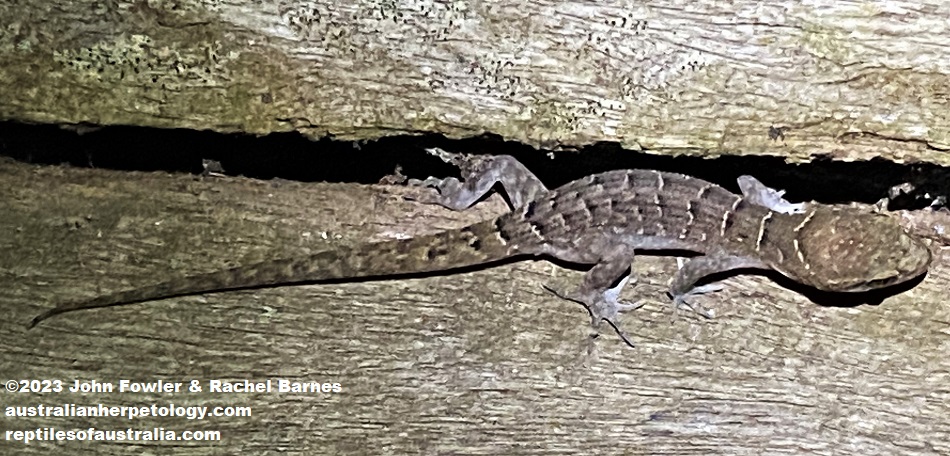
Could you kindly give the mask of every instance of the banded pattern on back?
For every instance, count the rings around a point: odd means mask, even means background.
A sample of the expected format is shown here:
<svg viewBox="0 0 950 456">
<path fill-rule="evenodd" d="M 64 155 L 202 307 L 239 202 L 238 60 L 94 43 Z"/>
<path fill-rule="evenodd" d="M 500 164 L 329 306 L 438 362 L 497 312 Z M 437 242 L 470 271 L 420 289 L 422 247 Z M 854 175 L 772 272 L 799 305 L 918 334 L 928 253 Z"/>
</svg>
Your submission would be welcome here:
<svg viewBox="0 0 950 456">
<path fill-rule="evenodd" d="M 773 218 L 768 209 L 747 203 L 742 198 L 717 185 L 685 175 L 648 170 L 620 170 L 593 175 L 572 182 L 527 205 L 522 210 L 501 218 L 499 228 L 513 244 L 522 247 L 534 245 L 568 243 L 580 246 L 603 236 L 625 236 L 636 244 L 641 239 L 642 244 L 635 247 L 644 248 L 664 244 L 655 238 L 666 239 L 672 247 L 704 252 L 711 248 L 728 246 L 730 250 L 753 250 L 767 238 L 767 233 L 761 231 L 763 218 Z"/>
</svg>

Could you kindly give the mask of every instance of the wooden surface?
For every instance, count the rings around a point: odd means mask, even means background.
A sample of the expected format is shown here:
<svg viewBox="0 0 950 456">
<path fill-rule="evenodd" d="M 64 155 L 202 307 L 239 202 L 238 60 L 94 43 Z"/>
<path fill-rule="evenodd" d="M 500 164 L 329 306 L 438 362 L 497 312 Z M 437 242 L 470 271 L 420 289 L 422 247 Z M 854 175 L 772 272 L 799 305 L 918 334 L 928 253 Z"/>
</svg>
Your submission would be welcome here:
<svg viewBox="0 0 950 456">
<path fill-rule="evenodd" d="M 665 286 L 676 266 L 673 257 L 642 257 L 633 265 L 641 280 L 625 294 L 646 300 L 647 306 L 624 318 L 638 346 L 630 350 L 608 331 L 588 345 L 586 310 L 542 292 L 541 283 L 569 287 L 582 274 L 541 261 L 517 263 L 459 275 L 351 284 L 294 286 L 199 296 L 62 315 L 28 332 L 23 325 L 34 315 L 60 302 L 190 272 L 205 271 L 254 259 L 327 249 L 337 245 L 405 236 L 463 225 L 505 210 L 497 197 L 464 215 L 399 200 L 400 187 L 286 183 L 34 166 L 0 160 L 0 378 L 133 382 L 203 382 L 203 393 L 149 394 L 5 393 L 3 407 L 74 404 L 251 406 L 251 417 L 177 418 L 2 418 L 3 432 L 41 428 L 220 430 L 219 442 L 75 442 L 23 444 L 0 438 L 0 454 L 388 454 L 740 454 L 933 455 L 950 453 L 950 325 L 948 249 L 935 244 L 934 270 L 917 287 L 876 304 L 851 307 L 820 306 L 764 277 L 746 276 L 725 280 L 725 289 L 702 300 L 718 314 L 711 322 L 685 314 L 671 322 Z M 208 393 L 207 380 L 281 380 L 340 383 L 341 393 Z"/>
<path fill-rule="evenodd" d="M 460 138 L 489 132 L 514 141 L 550 149 L 606 142 L 659 154 L 772 155 L 803 162 L 818 156 L 850 161 L 881 157 L 900 162 L 950 163 L 950 98 L 947 91 L 950 69 L 950 3 L 943 1 L 716 1 L 648 0 L 575 1 L 501 0 L 479 2 L 291 0 L 114 0 L 31 0 L 0 3 L 0 118 L 30 122 L 153 126 L 261 134 L 296 130 L 308 136 L 364 140 L 388 135 L 434 133 Z"/>
</svg>

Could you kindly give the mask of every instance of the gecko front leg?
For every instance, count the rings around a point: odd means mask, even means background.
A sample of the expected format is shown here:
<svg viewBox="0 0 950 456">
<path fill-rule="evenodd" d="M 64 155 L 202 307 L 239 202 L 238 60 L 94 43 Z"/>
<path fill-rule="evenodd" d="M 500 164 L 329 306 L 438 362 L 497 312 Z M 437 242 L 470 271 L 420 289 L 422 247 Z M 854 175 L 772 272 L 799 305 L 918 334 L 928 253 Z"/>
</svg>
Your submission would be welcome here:
<svg viewBox="0 0 950 456">
<path fill-rule="evenodd" d="M 695 285 L 705 277 L 713 274 L 740 269 L 769 269 L 768 265 L 756 258 L 720 254 L 713 251 L 705 256 L 693 258 L 681 266 L 671 285 L 669 294 L 673 300 L 674 314 L 680 307 L 685 307 L 698 314 L 711 319 L 714 313 L 699 304 L 688 300 L 692 297 L 721 289 L 717 284 Z M 750 203 L 784 214 L 798 214 L 804 212 L 804 203 L 792 203 L 784 199 L 784 191 L 771 188 L 750 175 L 743 175 L 737 179 L 743 198 Z"/>
<path fill-rule="evenodd" d="M 671 285 L 669 293 L 673 300 L 673 306 L 674 312 L 680 308 L 685 307 L 698 314 L 712 319 L 713 313 L 701 305 L 688 301 L 689 298 L 712 291 L 719 290 L 719 286 L 712 284 L 697 286 L 697 282 L 710 275 L 740 269 L 766 269 L 770 267 L 760 260 L 754 258 L 731 255 L 711 254 L 711 255 L 696 257 L 690 260 L 678 271 Z"/>
<path fill-rule="evenodd" d="M 769 209 L 779 213 L 790 214 L 805 213 L 804 203 L 792 203 L 784 199 L 785 191 L 771 188 L 765 185 L 754 177 L 747 175 L 742 175 L 737 179 L 743 198 L 752 203 Z"/>
</svg>

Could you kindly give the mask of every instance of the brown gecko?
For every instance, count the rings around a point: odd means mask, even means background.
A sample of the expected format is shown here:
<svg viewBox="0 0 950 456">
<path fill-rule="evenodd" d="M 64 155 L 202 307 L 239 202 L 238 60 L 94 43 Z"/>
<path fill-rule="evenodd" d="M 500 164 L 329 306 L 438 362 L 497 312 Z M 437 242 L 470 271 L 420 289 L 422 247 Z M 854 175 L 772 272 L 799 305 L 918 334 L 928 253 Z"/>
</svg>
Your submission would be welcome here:
<svg viewBox="0 0 950 456">
<path fill-rule="evenodd" d="M 925 273 L 932 259 L 928 248 L 886 215 L 818 204 L 796 205 L 783 201 L 781 194 L 744 175 L 739 181 L 744 195 L 736 195 L 717 185 L 684 175 L 650 170 L 616 170 L 588 176 L 549 191 L 534 174 L 510 156 L 474 157 L 443 153 L 444 158 L 460 166 L 467 178 L 430 179 L 414 182 L 430 191 L 417 199 L 457 210 L 467 209 L 499 183 L 505 191 L 513 211 L 494 219 L 455 230 L 409 239 L 358 245 L 296 258 L 280 259 L 199 275 L 176 278 L 158 284 L 60 305 L 32 319 L 30 327 L 52 316 L 65 312 L 197 294 L 287 284 L 444 271 L 516 257 L 546 257 L 592 266 L 574 291 L 557 295 L 586 305 L 595 327 L 607 320 L 629 344 L 616 322 L 618 312 L 640 306 L 617 299 L 629 277 L 628 270 L 637 252 L 655 250 L 681 250 L 704 254 L 689 260 L 676 274 L 670 290 L 675 309 L 684 306 L 705 315 L 707 311 L 686 299 L 713 288 L 696 284 L 710 274 L 748 268 L 775 270 L 798 282 L 826 291 L 853 292 L 882 288 L 904 282 Z"/>
</svg>

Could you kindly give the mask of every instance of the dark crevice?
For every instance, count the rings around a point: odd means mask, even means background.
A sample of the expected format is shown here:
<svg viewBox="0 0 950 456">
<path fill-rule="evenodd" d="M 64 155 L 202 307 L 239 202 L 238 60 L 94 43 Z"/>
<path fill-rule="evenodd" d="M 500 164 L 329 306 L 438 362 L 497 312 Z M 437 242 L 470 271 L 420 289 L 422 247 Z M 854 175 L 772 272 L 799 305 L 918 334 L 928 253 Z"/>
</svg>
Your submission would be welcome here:
<svg viewBox="0 0 950 456">
<path fill-rule="evenodd" d="M 439 147 L 449 151 L 460 152 L 514 155 L 552 188 L 585 175 L 610 169 L 643 168 L 683 173 L 709 180 L 737 192 L 736 177 L 749 173 L 773 188 L 787 189 L 787 198 L 792 201 L 814 200 L 826 203 L 877 202 L 896 186 L 911 184 L 913 191 L 891 200 L 890 208 L 918 208 L 928 206 L 938 197 L 950 195 L 950 169 L 928 164 L 899 164 L 881 159 L 859 162 L 837 162 L 821 159 L 805 164 L 791 165 L 776 157 L 750 156 L 731 156 L 709 159 L 694 157 L 672 157 L 625 150 L 614 144 L 604 143 L 580 148 L 579 153 L 558 152 L 552 160 L 547 153 L 518 143 L 504 141 L 490 134 L 456 141 L 438 135 L 398 136 L 363 142 L 328 140 L 311 141 L 296 133 L 275 133 L 263 137 L 188 130 L 117 126 L 88 131 L 83 128 L 64 129 L 54 125 L 35 125 L 0 121 L 0 154 L 29 163 L 125 170 L 201 173 L 203 159 L 218 161 L 227 175 L 267 179 L 277 178 L 310 182 L 316 181 L 374 183 L 391 174 L 399 166 L 405 176 L 418 178 L 458 175 L 454 168 L 425 153 L 424 148 Z"/>
</svg>

